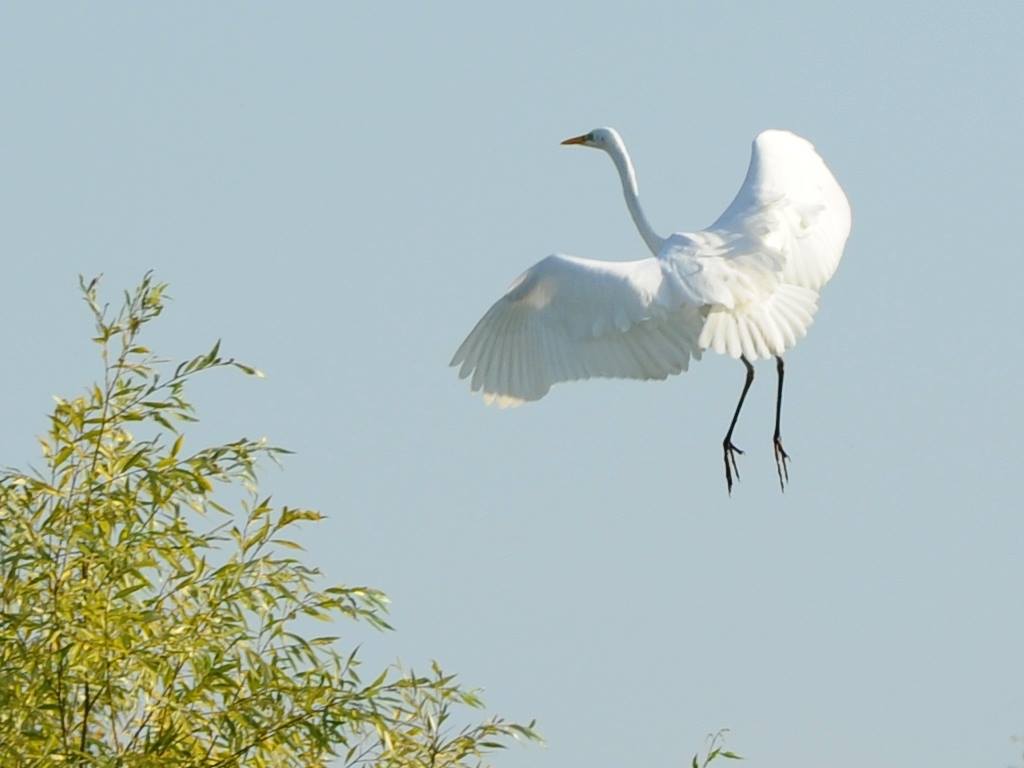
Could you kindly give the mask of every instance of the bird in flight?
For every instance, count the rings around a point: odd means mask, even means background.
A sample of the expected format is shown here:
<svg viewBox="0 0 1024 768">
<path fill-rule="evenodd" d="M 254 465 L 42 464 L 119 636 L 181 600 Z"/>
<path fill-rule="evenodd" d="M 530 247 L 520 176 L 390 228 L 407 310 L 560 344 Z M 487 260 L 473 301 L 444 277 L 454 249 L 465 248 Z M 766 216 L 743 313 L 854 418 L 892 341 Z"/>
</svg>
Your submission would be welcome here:
<svg viewBox="0 0 1024 768">
<path fill-rule="evenodd" d="M 487 402 L 506 408 L 542 398 L 555 383 L 590 378 L 664 379 L 688 369 L 689 362 L 707 349 L 740 360 L 746 369 L 744 385 L 722 445 L 728 493 L 739 478 L 733 432 L 754 377 L 753 361 L 775 357 L 778 377 L 773 445 L 780 486 L 786 490 L 789 457 L 781 442 L 780 425 L 785 353 L 807 332 L 817 308 L 819 292 L 838 267 L 851 226 L 850 206 L 842 189 L 810 141 L 785 130 L 765 130 L 755 137 L 748 171 L 738 194 L 723 214 L 705 230 L 656 235 L 640 206 L 635 169 L 620 135 L 613 128 L 599 128 L 561 143 L 601 149 L 610 156 L 619 174 L 628 210 L 652 257 L 630 261 L 602 261 L 561 254 L 550 255 L 520 275 L 484 315 L 454 354 L 451 364 Z"/>
</svg>

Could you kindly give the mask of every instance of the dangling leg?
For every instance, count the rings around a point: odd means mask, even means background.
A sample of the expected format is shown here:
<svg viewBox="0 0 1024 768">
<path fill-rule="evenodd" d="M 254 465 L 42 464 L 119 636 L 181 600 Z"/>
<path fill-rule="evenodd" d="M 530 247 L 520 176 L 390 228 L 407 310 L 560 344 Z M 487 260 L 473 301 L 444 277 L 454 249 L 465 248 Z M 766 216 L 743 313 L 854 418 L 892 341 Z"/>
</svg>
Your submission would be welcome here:
<svg viewBox="0 0 1024 768">
<path fill-rule="evenodd" d="M 781 489 L 785 491 L 785 484 L 789 482 L 787 462 L 790 458 L 783 448 L 780 435 L 780 425 L 784 370 L 783 358 L 780 356 L 776 357 L 777 363 L 778 384 L 776 410 L 776 418 L 773 442 L 774 446 L 774 452 Z"/>
<path fill-rule="evenodd" d="M 731 438 L 746 396 L 754 378 L 754 368 L 745 357 L 741 356 L 741 360 L 746 368 L 746 380 L 727 433 L 723 441 L 723 448 L 727 488 L 730 495 L 733 484 L 733 473 L 738 482 L 740 478 L 734 454 L 743 454 L 743 451 L 732 444 Z"/>
</svg>

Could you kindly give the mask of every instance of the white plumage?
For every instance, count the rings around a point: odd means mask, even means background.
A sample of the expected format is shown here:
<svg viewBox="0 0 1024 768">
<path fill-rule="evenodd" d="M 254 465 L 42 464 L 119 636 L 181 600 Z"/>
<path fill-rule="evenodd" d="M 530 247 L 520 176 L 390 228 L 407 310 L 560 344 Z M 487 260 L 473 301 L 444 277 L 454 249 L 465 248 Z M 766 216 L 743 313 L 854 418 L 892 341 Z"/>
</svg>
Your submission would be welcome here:
<svg viewBox="0 0 1024 768">
<path fill-rule="evenodd" d="M 552 254 L 519 277 L 500 300 L 483 317 L 454 356 L 453 365 L 462 363 L 460 376 L 472 376 L 471 389 L 483 392 L 486 400 L 504 407 L 543 397 L 554 383 L 594 377 L 622 377 L 659 380 L 687 369 L 690 357 L 699 355 L 700 309 L 684 301 L 656 258 L 632 262 L 604 262 Z"/>
<path fill-rule="evenodd" d="M 546 257 L 518 278 L 479 322 L 452 358 L 462 377 L 471 377 L 471 388 L 503 407 L 541 398 L 557 382 L 596 377 L 659 379 L 686 370 L 691 357 L 699 358 L 703 349 L 753 360 L 782 354 L 807 332 L 817 307 L 818 291 L 836 270 L 850 227 L 850 208 L 841 188 L 809 142 L 787 131 L 766 130 L 755 138 L 747 177 L 730 207 L 707 230 L 658 238 L 655 257 L 625 262 L 600 261 L 559 254 Z M 586 141 L 610 153 L 622 173 L 627 202 L 637 199 L 635 175 L 620 137 L 611 129 L 599 129 Z M 646 223 L 638 209 L 641 233 Z"/>
<path fill-rule="evenodd" d="M 625 262 L 600 261 L 559 254 L 545 258 L 523 273 L 477 323 L 450 362 L 489 401 L 505 407 L 541 398 L 558 382 L 597 377 L 660 379 L 681 372 L 706 349 L 743 359 L 749 372 L 744 396 L 753 376 L 748 360 L 779 357 L 779 404 L 781 408 L 782 355 L 806 334 L 816 312 L 819 292 L 837 269 L 851 226 L 850 206 L 838 183 L 810 142 L 788 131 L 767 130 L 755 137 L 748 172 L 736 198 L 708 229 L 661 238 L 653 231 L 640 207 L 635 171 L 619 134 L 604 127 L 562 143 L 596 147 L 609 153 L 620 175 L 627 206 L 653 257 Z M 726 438 L 726 470 L 731 490 L 729 460 L 731 429 Z M 776 428 L 776 455 L 783 453 Z"/>
</svg>

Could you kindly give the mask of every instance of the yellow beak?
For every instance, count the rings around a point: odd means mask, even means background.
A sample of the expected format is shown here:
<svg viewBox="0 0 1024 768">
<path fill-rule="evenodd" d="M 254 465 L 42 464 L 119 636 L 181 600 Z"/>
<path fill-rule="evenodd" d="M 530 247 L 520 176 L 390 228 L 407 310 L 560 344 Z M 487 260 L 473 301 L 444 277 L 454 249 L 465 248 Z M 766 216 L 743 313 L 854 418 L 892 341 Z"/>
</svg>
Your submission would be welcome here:
<svg viewBox="0 0 1024 768">
<path fill-rule="evenodd" d="M 569 138 L 561 142 L 561 145 L 570 145 L 585 144 L 589 135 L 586 134 L 575 137 Z"/>
</svg>

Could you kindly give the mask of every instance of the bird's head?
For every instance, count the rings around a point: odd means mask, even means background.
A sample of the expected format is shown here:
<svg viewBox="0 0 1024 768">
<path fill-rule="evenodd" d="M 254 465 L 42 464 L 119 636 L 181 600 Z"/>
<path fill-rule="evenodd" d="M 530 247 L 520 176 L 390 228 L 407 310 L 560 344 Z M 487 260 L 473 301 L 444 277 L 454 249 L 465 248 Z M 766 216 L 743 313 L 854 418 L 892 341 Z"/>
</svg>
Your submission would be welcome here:
<svg viewBox="0 0 1024 768">
<path fill-rule="evenodd" d="M 617 144 L 621 143 L 621 139 L 615 129 L 607 127 L 595 129 L 587 133 L 567 139 L 561 142 L 562 145 L 580 145 L 601 149 L 608 151 Z"/>
</svg>

